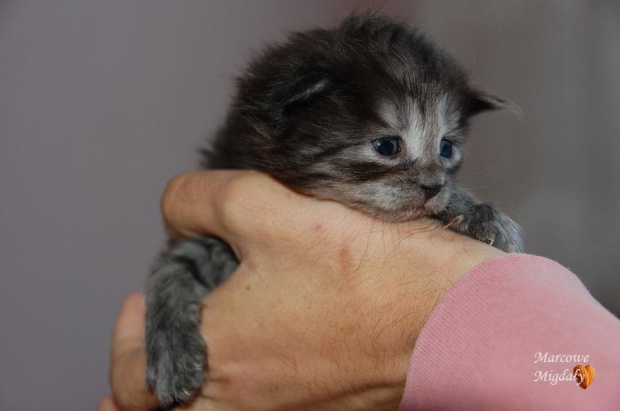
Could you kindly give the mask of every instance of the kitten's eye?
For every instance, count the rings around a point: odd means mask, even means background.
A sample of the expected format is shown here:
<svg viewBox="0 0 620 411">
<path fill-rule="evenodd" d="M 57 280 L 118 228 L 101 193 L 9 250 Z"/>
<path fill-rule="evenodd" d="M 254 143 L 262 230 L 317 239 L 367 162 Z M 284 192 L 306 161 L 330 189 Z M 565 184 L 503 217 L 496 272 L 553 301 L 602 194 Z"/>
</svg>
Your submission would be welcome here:
<svg viewBox="0 0 620 411">
<path fill-rule="evenodd" d="M 377 139 L 373 141 L 373 145 L 375 149 L 380 155 L 385 156 L 392 156 L 399 152 L 400 148 L 398 138 L 394 137 L 385 138 Z"/>
<path fill-rule="evenodd" d="M 445 139 L 442 139 L 440 145 L 440 156 L 449 159 L 453 156 L 453 142 L 450 141 Z"/>
</svg>

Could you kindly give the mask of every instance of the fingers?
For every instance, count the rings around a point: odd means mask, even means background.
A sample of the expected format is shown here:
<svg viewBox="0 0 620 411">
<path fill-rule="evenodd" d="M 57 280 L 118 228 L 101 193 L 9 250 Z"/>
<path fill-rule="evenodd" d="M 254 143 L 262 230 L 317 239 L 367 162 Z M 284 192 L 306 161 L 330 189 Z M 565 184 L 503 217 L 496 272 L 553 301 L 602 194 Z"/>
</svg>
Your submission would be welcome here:
<svg viewBox="0 0 620 411">
<path fill-rule="evenodd" d="M 121 409 L 111 396 L 105 396 L 100 402 L 98 407 L 98 411 L 121 411 Z"/>
<path fill-rule="evenodd" d="M 154 395 L 148 391 L 145 380 L 146 366 L 146 358 L 143 347 L 145 328 L 145 315 L 144 296 L 138 292 L 127 297 L 119 313 L 112 340 L 111 353 L 110 384 L 117 403 L 104 399 L 100 405 L 100 410 L 116 410 L 120 409 L 127 410 L 148 410 L 156 407 L 158 403 Z"/>
<path fill-rule="evenodd" d="M 113 335 L 111 353 L 113 359 L 121 351 L 125 351 L 129 348 L 141 347 L 143 343 L 145 328 L 145 317 L 146 311 L 144 303 L 144 296 L 140 293 L 134 293 L 127 296 L 119 312 Z"/>
</svg>

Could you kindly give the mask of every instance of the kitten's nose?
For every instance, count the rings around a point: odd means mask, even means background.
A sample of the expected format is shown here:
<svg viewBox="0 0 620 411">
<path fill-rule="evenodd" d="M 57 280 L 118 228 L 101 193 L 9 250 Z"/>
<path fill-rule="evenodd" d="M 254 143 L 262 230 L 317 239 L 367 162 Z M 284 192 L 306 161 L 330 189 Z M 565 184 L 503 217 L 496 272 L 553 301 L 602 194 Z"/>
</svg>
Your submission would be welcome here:
<svg viewBox="0 0 620 411">
<path fill-rule="evenodd" d="M 425 200 L 426 201 L 427 201 L 436 196 L 441 190 L 443 186 L 444 185 L 438 184 L 434 185 L 420 185 L 424 192 Z"/>
</svg>

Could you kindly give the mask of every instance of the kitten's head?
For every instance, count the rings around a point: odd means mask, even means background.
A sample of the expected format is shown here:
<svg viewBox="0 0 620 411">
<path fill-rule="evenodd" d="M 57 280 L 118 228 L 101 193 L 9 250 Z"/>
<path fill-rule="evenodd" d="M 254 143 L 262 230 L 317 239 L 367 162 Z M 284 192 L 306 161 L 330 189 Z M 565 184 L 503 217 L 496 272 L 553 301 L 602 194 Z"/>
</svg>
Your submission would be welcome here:
<svg viewBox="0 0 620 411">
<path fill-rule="evenodd" d="M 463 72 L 455 62 L 415 30 L 401 23 L 368 14 L 348 18 L 335 30 L 317 30 L 293 34 L 287 43 L 271 48 L 253 63 L 239 82 L 239 91 L 233 110 L 251 126 L 252 132 L 246 137 L 253 166 L 266 171 L 300 191 L 323 198 L 336 200 L 388 221 L 406 220 L 439 212 L 448 202 L 454 179 L 463 159 L 462 145 L 465 141 L 469 118 L 480 112 L 504 107 L 503 101 L 472 88 Z"/>
</svg>

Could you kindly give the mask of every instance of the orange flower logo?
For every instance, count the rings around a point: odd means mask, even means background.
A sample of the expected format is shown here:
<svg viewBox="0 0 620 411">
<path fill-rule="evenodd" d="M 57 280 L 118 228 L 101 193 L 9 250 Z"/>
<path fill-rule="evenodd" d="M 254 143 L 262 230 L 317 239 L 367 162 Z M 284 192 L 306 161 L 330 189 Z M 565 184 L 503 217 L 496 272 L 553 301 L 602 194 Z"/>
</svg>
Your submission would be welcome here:
<svg viewBox="0 0 620 411">
<path fill-rule="evenodd" d="M 575 382 L 583 389 L 587 389 L 592 382 L 595 375 L 595 371 L 593 366 L 589 364 L 585 366 L 581 365 L 576 365 L 573 370 L 573 374 L 575 378 Z"/>
</svg>

